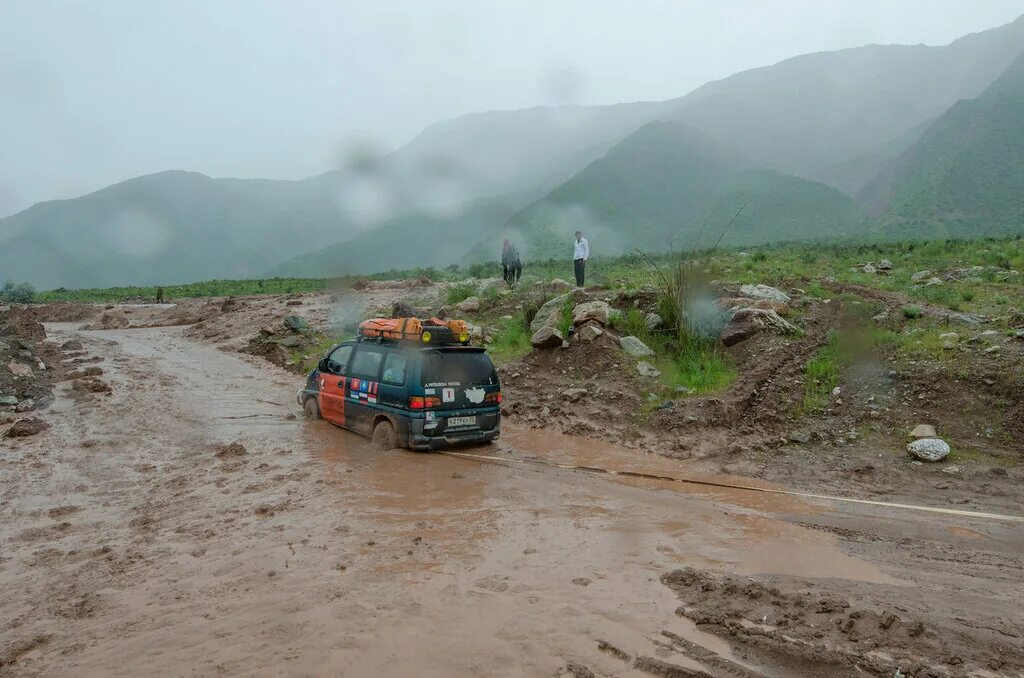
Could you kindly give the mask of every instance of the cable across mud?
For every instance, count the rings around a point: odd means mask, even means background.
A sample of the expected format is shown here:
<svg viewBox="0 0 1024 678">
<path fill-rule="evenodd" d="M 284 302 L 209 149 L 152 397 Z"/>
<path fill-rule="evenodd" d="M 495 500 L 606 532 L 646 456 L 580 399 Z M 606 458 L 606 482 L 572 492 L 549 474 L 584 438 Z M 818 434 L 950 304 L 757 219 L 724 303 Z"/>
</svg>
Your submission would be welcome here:
<svg viewBox="0 0 1024 678">
<path fill-rule="evenodd" d="M 539 465 L 598 474 L 671 482 L 694 485 L 774 494 L 811 499 L 859 504 L 985 519 L 1024 523 L 1024 516 L 1002 514 L 870 500 L 760 487 L 740 484 L 683 477 L 677 477 L 626 470 L 617 470 L 556 462 L 540 459 L 514 458 L 456 452 L 442 449 L 441 453 L 453 457 L 486 461 Z"/>
</svg>

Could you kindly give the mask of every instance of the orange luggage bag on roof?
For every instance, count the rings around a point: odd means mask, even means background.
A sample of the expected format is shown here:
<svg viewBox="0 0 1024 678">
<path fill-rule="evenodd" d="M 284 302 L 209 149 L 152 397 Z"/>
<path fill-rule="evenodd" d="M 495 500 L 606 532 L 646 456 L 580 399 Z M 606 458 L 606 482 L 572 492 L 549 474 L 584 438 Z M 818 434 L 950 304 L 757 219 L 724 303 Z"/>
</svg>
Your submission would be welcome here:
<svg viewBox="0 0 1024 678">
<path fill-rule="evenodd" d="M 368 337 L 380 337 L 397 340 L 408 339 L 419 340 L 423 330 L 422 322 L 418 318 L 412 317 L 393 319 L 377 318 L 364 321 L 359 324 L 359 330 L 362 335 Z"/>
</svg>

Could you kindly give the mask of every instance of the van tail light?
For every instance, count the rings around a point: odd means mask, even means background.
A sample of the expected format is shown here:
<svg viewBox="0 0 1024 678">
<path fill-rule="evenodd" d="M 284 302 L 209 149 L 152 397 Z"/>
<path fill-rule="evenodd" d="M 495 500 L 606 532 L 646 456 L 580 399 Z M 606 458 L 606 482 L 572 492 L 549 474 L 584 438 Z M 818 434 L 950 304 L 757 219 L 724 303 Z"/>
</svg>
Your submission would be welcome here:
<svg viewBox="0 0 1024 678">
<path fill-rule="evenodd" d="M 441 405 L 441 399 L 435 396 L 412 396 L 409 400 L 409 408 L 415 410 L 420 410 L 438 407 Z"/>
<path fill-rule="evenodd" d="M 484 401 L 485 403 L 496 404 L 500 404 L 502 401 L 502 395 L 500 391 L 496 391 L 485 394 Z"/>
</svg>

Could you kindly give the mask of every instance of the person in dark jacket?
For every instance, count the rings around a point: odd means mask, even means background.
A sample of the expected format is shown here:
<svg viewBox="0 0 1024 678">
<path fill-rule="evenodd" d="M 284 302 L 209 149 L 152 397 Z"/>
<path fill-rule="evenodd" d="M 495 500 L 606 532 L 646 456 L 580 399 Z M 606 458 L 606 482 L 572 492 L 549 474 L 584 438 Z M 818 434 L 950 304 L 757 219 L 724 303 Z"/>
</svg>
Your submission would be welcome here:
<svg viewBox="0 0 1024 678">
<path fill-rule="evenodd" d="M 503 277 L 506 283 L 512 286 L 520 280 L 522 272 L 522 264 L 518 250 L 508 239 L 504 239 L 502 251 L 502 259 Z"/>
</svg>

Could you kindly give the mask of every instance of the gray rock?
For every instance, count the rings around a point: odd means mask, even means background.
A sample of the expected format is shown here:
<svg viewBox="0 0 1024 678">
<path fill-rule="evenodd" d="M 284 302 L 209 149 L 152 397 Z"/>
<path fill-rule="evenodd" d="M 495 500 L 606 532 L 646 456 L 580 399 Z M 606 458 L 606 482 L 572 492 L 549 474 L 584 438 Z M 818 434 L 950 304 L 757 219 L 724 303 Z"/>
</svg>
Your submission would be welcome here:
<svg viewBox="0 0 1024 678">
<path fill-rule="evenodd" d="M 644 361 L 641 361 L 637 363 L 636 369 L 641 377 L 650 378 L 654 379 L 660 377 L 661 373 L 655 366 L 648 362 Z"/>
<path fill-rule="evenodd" d="M 573 289 L 573 285 L 564 280 L 559 278 L 555 278 L 545 285 L 547 288 L 554 292 L 563 293 L 567 292 Z"/>
<path fill-rule="evenodd" d="M 865 274 L 875 274 L 877 271 L 876 267 L 870 262 L 865 264 L 862 269 Z"/>
<path fill-rule="evenodd" d="M 19 402 L 18 398 L 14 396 L 0 396 L 0 406 L 17 406 Z"/>
<path fill-rule="evenodd" d="M 892 262 L 886 259 L 882 259 L 879 263 L 877 267 L 879 271 L 890 271 L 894 268 Z"/>
<path fill-rule="evenodd" d="M 477 293 L 480 295 L 484 295 L 491 289 L 502 290 L 508 287 L 507 283 L 501 278 L 486 278 L 477 286 Z"/>
<path fill-rule="evenodd" d="M 562 306 L 564 305 L 568 296 L 566 293 L 549 300 L 539 308 L 530 325 L 531 332 L 536 332 L 546 326 L 553 326 L 557 325 L 560 318 Z"/>
<path fill-rule="evenodd" d="M 454 308 L 463 313 L 473 313 L 479 311 L 481 307 L 481 302 L 479 298 L 475 296 L 471 296 L 456 304 Z"/>
<path fill-rule="evenodd" d="M 954 475 L 959 473 L 960 471 L 959 467 L 955 465 L 951 465 L 943 468 L 942 471 L 944 473 Z"/>
<path fill-rule="evenodd" d="M 810 435 L 806 432 L 797 430 L 790 433 L 788 437 L 788 441 L 796 443 L 805 444 L 810 441 Z"/>
<path fill-rule="evenodd" d="M 604 332 L 601 327 L 595 324 L 586 324 L 577 331 L 576 334 L 578 340 L 589 343 L 601 336 Z"/>
<path fill-rule="evenodd" d="M 302 338 L 296 335 L 290 335 L 285 337 L 279 341 L 280 345 L 287 348 L 297 348 L 302 345 L 303 341 Z"/>
<path fill-rule="evenodd" d="M 30 398 L 28 398 L 18 403 L 15 409 L 16 412 L 21 413 L 33 410 L 35 408 L 36 404 L 34 400 Z"/>
<path fill-rule="evenodd" d="M 732 346 L 753 336 L 763 330 L 770 330 L 782 334 L 796 334 L 799 330 L 772 310 L 753 308 L 745 308 L 737 311 L 722 330 L 719 337 L 725 346 Z"/>
<path fill-rule="evenodd" d="M 293 315 L 285 318 L 283 322 L 284 326 L 289 330 L 293 332 L 302 332 L 308 330 L 309 328 L 308 322 L 304 319 L 298 316 Z"/>
<path fill-rule="evenodd" d="M 937 277 L 933 277 L 924 282 L 924 286 L 939 286 L 944 285 L 943 280 Z"/>
<path fill-rule="evenodd" d="M 609 312 L 609 304 L 603 301 L 591 301 L 578 304 L 574 309 L 572 322 L 574 326 L 579 326 L 585 323 L 593 321 L 603 325 L 607 325 Z"/>
<path fill-rule="evenodd" d="M 539 349 L 546 349 L 560 347 L 565 339 L 558 330 L 549 326 L 543 326 L 531 336 L 531 345 Z"/>
<path fill-rule="evenodd" d="M 911 277 L 911 281 L 915 283 L 919 283 L 924 281 L 932 276 L 932 271 L 928 270 L 923 270 L 913 274 Z"/>
<path fill-rule="evenodd" d="M 740 293 L 744 296 L 756 299 L 766 299 L 788 303 L 791 301 L 791 297 L 777 288 L 762 284 L 754 285 L 747 284 L 740 287 Z"/>
<path fill-rule="evenodd" d="M 664 323 L 663 319 L 659 314 L 652 312 L 646 314 L 645 319 L 645 324 L 648 330 L 653 332 L 661 328 Z"/>
<path fill-rule="evenodd" d="M 907 451 L 914 457 L 922 461 L 935 462 L 941 461 L 947 457 L 950 452 L 950 446 L 943 440 L 936 438 L 923 438 L 907 444 Z"/>
<path fill-rule="evenodd" d="M 655 355 L 654 351 L 638 338 L 634 336 L 624 336 L 619 339 L 620 347 L 630 356 L 637 358 L 651 357 Z"/>
</svg>

